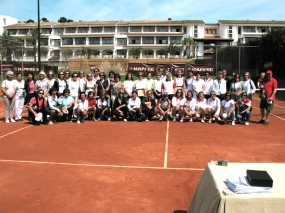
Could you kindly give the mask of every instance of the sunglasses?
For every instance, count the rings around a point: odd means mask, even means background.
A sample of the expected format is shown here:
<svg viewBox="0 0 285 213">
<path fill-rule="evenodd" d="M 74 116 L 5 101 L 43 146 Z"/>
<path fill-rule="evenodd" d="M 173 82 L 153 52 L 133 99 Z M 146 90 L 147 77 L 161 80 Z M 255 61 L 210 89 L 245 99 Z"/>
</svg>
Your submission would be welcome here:
<svg viewBox="0 0 285 213">
<path fill-rule="evenodd" d="M 177 94 L 181 93 L 182 92 L 177 92 Z"/>
<path fill-rule="evenodd" d="M 41 95 L 45 94 L 41 92 L 38 94 L 43 94 Z"/>
<path fill-rule="evenodd" d="M 61 73 L 61 74 L 58 75 L 65 75 Z"/>
<path fill-rule="evenodd" d="M 235 77 L 236 79 L 241 77 Z"/>
<path fill-rule="evenodd" d="M 115 78 L 119 78 L 119 76 L 115 76 Z"/>
<path fill-rule="evenodd" d="M 100 77 L 105 75 L 99 75 Z"/>
<path fill-rule="evenodd" d="M 125 94 L 123 93 L 118 93 L 121 94 Z"/>
<path fill-rule="evenodd" d="M 76 75 L 72 76 L 75 77 L 79 77 Z"/>
<path fill-rule="evenodd" d="M 226 95 L 226 97 L 230 97 L 232 95 Z"/>
<path fill-rule="evenodd" d="M 211 94 L 213 96 L 216 94 Z"/>
<path fill-rule="evenodd" d="M 243 97 L 247 97 L 247 95 L 243 95 Z"/>
</svg>

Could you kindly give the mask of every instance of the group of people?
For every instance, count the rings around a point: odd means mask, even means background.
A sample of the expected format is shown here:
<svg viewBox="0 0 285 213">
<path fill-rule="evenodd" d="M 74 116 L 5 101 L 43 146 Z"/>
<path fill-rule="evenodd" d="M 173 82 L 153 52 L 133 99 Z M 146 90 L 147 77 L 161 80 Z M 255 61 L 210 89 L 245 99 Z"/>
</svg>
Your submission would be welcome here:
<svg viewBox="0 0 285 213">
<path fill-rule="evenodd" d="M 30 119 L 35 124 L 61 122 L 74 120 L 78 124 L 83 123 L 85 119 L 96 121 L 103 119 L 109 120 L 113 119 L 125 121 L 129 120 L 148 121 L 156 117 L 161 121 L 170 119 L 174 121 L 184 122 L 187 118 L 191 122 L 199 119 L 203 124 L 207 118 L 209 124 L 222 119 L 225 124 L 231 119 L 232 126 L 237 122 L 249 125 L 252 107 L 251 102 L 256 89 L 254 82 L 251 80 L 250 73 L 246 72 L 242 81 L 240 75 L 233 73 L 231 79 L 227 77 L 226 70 L 219 71 L 216 79 L 212 79 L 209 72 L 205 72 L 205 78 L 201 79 L 200 73 L 188 72 L 186 79 L 179 70 L 174 78 L 170 72 L 164 71 L 156 75 L 155 79 L 152 78 L 152 73 L 148 72 L 145 79 L 142 72 L 138 73 L 138 79 L 134 81 L 132 73 L 127 73 L 125 80 L 121 82 L 121 76 L 112 71 L 108 72 L 108 79 L 105 73 L 96 68 L 92 73 L 88 73 L 86 77 L 83 70 L 71 74 L 69 70 L 59 72 L 56 78 L 53 71 L 45 72 L 39 72 L 39 79 L 35 81 L 33 72 L 28 73 L 26 82 L 22 78 L 22 73 L 17 74 L 15 81 L 13 71 L 6 71 L 7 79 L 2 82 L 1 90 L 4 94 L 5 112 L 5 123 L 22 120 L 23 107 L 27 106 Z M 260 90 L 260 97 L 261 123 L 268 125 L 270 112 L 273 108 L 277 86 L 277 82 L 272 76 L 272 70 L 267 70 L 266 75 L 262 73 L 257 85 Z"/>
</svg>

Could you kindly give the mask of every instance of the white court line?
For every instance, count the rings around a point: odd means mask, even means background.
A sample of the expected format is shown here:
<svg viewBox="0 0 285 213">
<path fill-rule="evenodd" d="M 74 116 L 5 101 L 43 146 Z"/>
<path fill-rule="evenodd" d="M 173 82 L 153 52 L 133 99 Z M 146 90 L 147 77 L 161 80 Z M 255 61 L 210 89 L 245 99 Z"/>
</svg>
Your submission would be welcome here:
<svg viewBox="0 0 285 213">
<path fill-rule="evenodd" d="M 168 152 L 168 143 L 169 129 L 169 119 L 167 122 L 166 138 L 166 140 L 165 152 L 164 161 L 164 168 L 167 168 L 167 164 Z"/>
<path fill-rule="evenodd" d="M 284 121 L 285 121 L 285 119 L 271 113 L 269 114 L 280 119 Z M 253 106 L 251 107 L 255 108 L 259 110 L 259 108 Z"/>
<path fill-rule="evenodd" d="M 22 130 L 30 127 L 34 125 L 30 125 L 28 126 L 27 126 L 23 128 L 17 130 L 4 135 L 0 136 L 0 138 L 2 138 L 6 136 L 10 135 Z"/>
<path fill-rule="evenodd" d="M 38 164 L 51 165 L 57 165 L 74 166 L 93 167 L 98 167 L 117 168 L 121 168 L 140 169 L 148 169 L 167 170 L 179 170 L 196 171 L 202 171 L 205 169 L 197 168 L 168 168 L 160 167 L 142 166 L 125 166 L 113 165 L 95 164 L 85 164 L 71 163 L 67 163 L 49 162 L 33 161 L 15 160 L 0 159 L 0 162 L 20 163 L 22 163 Z"/>
<path fill-rule="evenodd" d="M 274 103 L 274 107 L 275 106 L 285 109 L 285 107 L 284 107 L 277 105 Z M 255 98 L 252 99 L 259 100 L 261 99 Z"/>
</svg>

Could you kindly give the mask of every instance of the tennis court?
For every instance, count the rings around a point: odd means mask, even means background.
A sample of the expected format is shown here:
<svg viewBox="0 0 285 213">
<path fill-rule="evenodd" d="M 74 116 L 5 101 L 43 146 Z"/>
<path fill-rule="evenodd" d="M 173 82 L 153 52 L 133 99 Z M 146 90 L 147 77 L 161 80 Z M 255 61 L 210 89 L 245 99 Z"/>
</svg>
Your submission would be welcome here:
<svg viewBox="0 0 285 213">
<path fill-rule="evenodd" d="M 234 162 L 285 162 L 284 130 L 285 122 L 285 101 L 276 101 L 269 124 L 265 126 L 257 123 L 260 119 L 258 107 L 258 98 L 256 94 L 253 101 L 253 110 L 250 125 L 237 124 L 236 126 L 195 122 L 163 122 L 153 121 L 140 123 L 136 122 L 117 122 L 103 121 L 97 122 L 87 121 L 83 124 L 78 125 L 74 123 L 62 123 L 51 125 L 31 126 L 26 120 L 22 122 L 5 124 L 3 118 L 4 103 L 0 101 L 0 113 L 1 117 L 0 128 L 0 213 L 13 212 L 115 212 L 147 212 L 170 213 L 186 212 L 207 162 L 222 158 Z"/>
</svg>

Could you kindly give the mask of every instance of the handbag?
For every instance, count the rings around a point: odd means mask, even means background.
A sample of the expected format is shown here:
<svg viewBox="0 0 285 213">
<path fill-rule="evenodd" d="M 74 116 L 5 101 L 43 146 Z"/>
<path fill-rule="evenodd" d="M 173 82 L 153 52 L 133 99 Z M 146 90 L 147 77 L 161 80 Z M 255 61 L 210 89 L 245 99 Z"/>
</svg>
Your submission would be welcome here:
<svg viewBox="0 0 285 213">
<path fill-rule="evenodd" d="M 1 88 L 0 93 L 0 97 L 2 97 L 3 98 L 5 94 L 2 90 Z M 6 79 L 5 82 L 5 88 L 2 88 L 6 91 L 7 90 L 6 87 Z"/>
</svg>

